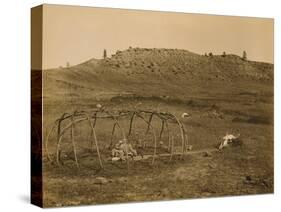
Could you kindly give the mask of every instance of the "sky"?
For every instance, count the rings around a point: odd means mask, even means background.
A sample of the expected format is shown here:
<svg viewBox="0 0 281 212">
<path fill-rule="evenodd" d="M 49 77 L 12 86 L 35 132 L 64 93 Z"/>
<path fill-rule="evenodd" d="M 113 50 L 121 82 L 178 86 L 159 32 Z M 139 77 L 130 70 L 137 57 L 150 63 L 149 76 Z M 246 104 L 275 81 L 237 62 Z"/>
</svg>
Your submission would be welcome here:
<svg viewBox="0 0 281 212">
<path fill-rule="evenodd" d="M 160 12 L 137 10 L 114 9 L 102 8 L 50 5 L 43 5 L 43 69 L 54 68 L 61 66 L 66 66 L 66 64 L 75 65 L 86 61 L 92 58 L 100 59 L 103 55 L 103 50 L 106 49 L 109 56 L 119 50 L 125 50 L 130 46 L 134 47 L 153 48 L 172 48 L 185 49 L 200 54 L 211 52 L 214 54 L 222 54 L 223 51 L 239 55 L 245 50 L 249 60 L 268 62 L 273 63 L 274 57 L 274 23 L 273 19 L 265 18 L 257 18 L 195 14 L 168 12 Z"/>
</svg>

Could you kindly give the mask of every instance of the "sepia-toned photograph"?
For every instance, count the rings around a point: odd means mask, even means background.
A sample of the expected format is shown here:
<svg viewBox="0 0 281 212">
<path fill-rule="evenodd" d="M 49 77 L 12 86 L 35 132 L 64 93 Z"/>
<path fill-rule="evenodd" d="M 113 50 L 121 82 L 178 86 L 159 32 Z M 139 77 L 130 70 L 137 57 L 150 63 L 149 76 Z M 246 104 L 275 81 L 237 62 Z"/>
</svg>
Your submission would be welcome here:
<svg viewBox="0 0 281 212">
<path fill-rule="evenodd" d="M 32 59 L 31 66 L 32 126 L 31 130 L 32 142 L 32 202 L 43 207 L 53 207 L 170 200 L 264 194 L 274 192 L 274 63 L 274 20 L 269 18 L 246 17 L 102 8 L 55 5 L 45 4 L 31 9 Z"/>
</svg>

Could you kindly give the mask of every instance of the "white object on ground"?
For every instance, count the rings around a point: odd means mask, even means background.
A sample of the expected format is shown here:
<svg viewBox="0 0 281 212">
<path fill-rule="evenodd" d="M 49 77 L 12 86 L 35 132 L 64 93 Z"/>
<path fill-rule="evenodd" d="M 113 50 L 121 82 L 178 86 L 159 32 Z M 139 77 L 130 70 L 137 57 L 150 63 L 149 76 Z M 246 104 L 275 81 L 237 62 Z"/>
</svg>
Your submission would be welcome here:
<svg viewBox="0 0 281 212">
<path fill-rule="evenodd" d="M 118 157 L 112 157 L 112 161 L 117 161 L 121 159 Z"/>
<path fill-rule="evenodd" d="M 103 106 L 100 104 L 96 104 L 96 108 L 101 108 Z"/>
<path fill-rule="evenodd" d="M 126 139 L 121 139 L 123 140 L 119 140 L 115 145 L 115 146 L 112 150 L 112 160 L 118 160 L 117 158 L 121 159 L 122 160 L 126 160 L 128 155 L 129 156 L 132 157 L 137 156 L 137 152 L 132 146 L 129 142 L 128 144 Z"/>
<path fill-rule="evenodd" d="M 190 117 L 190 114 L 185 112 L 186 113 L 182 113 L 181 117 L 183 118 Z"/>
<path fill-rule="evenodd" d="M 240 134 L 237 136 L 232 135 L 234 134 L 229 134 L 227 133 L 223 138 L 223 140 L 220 145 L 219 148 L 220 150 L 227 146 L 229 146 L 227 145 L 233 142 L 233 140 L 237 139 L 240 135 Z"/>
</svg>

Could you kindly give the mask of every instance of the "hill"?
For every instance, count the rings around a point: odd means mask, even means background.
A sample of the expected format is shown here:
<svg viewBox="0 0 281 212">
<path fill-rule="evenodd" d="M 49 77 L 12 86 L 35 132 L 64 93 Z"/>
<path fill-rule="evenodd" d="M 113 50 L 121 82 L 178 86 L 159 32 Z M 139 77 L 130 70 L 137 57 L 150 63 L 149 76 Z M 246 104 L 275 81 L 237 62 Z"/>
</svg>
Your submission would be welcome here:
<svg viewBox="0 0 281 212">
<path fill-rule="evenodd" d="M 198 96 L 207 96 L 236 93 L 247 92 L 251 93 L 264 92 L 268 92 L 272 93 L 273 73 L 273 64 L 251 61 L 245 61 L 240 57 L 232 54 L 224 56 L 220 55 L 208 56 L 199 55 L 186 50 L 174 49 L 129 48 L 123 51 L 118 51 L 109 58 L 97 60 L 93 59 L 72 67 L 46 70 L 44 72 L 44 96 L 46 101 L 52 100 L 69 101 L 99 99 L 109 99 L 115 96 L 130 94 L 141 96 L 172 96 L 178 99 L 183 99 Z"/>
</svg>

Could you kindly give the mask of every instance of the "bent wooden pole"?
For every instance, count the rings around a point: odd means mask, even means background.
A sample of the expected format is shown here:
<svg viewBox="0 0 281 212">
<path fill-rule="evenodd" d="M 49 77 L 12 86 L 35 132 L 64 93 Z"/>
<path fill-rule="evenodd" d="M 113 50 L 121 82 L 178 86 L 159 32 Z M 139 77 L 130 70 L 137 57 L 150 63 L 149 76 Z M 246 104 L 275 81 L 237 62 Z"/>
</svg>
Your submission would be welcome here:
<svg viewBox="0 0 281 212">
<path fill-rule="evenodd" d="M 58 119 L 58 123 L 57 138 L 57 144 L 59 142 L 60 138 L 61 131 L 61 127 L 62 121 L 66 120 L 65 119 L 65 116 L 69 114 L 65 113 L 60 117 L 62 118 Z M 59 159 L 57 160 L 60 160 L 60 149 L 58 149 L 59 151 L 57 154 Z"/>
<path fill-rule="evenodd" d="M 94 143 L 92 138 L 93 134 L 93 132 L 91 129 L 90 140 L 90 149 L 92 153 L 94 150 Z M 97 116 L 98 112 L 95 112 L 94 115 L 94 120 L 93 124 L 92 124 L 94 128 L 95 128 L 97 121 Z"/>
<path fill-rule="evenodd" d="M 189 139 L 187 133 L 186 128 L 182 125 L 185 137 L 185 149 L 186 151 L 189 143 Z"/>
<path fill-rule="evenodd" d="M 61 149 L 60 151 L 61 141 L 64 134 L 74 123 L 78 123 L 87 119 L 83 118 L 84 119 L 79 119 L 74 121 L 70 121 L 72 122 L 70 123 L 65 127 L 61 130 L 60 128 L 59 132 L 60 130 L 60 134 L 58 134 L 58 138 L 56 150 L 56 161 L 58 166 L 62 165 L 60 163 L 60 155 Z"/>
<path fill-rule="evenodd" d="M 152 164 L 153 166 L 156 157 L 157 149 L 157 137 L 154 129 L 153 126 L 150 126 L 150 127 L 152 130 L 154 141 L 154 151 L 153 155 Z M 150 123 L 150 122 L 145 120 L 145 118 L 139 114 L 136 115 L 143 120 L 143 121 L 149 125 Z"/>
<path fill-rule="evenodd" d="M 95 143 L 96 147 L 97 155 L 98 155 L 99 163 L 102 170 L 103 168 L 103 166 L 100 153 L 97 139 L 95 129 L 95 127 L 94 127 L 92 122 L 88 114 L 85 113 L 86 116 L 89 122 L 89 124 L 92 130 Z"/>
<path fill-rule="evenodd" d="M 163 131 L 164 129 L 165 122 L 162 118 L 161 127 L 161 128 L 159 136 L 159 140 L 161 140 Z"/>
<path fill-rule="evenodd" d="M 171 143 L 170 132 L 169 128 L 168 123 L 169 122 L 165 121 L 165 126 L 167 130 L 168 140 L 168 151 L 171 151 Z"/>
<path fill-rule="evenodd" d="M 112 118 L 118 127 L 122 134 L 123 139 L 126 139 L 126 136 L 124 130 L 121 126 L 117 118 L 113 115 L 108 112 L 107 113 L 110 117 L 111 118 Z"/>
<path fill-rule="evenodd" d="M 153 127 L 150 129 L 152 129 L 154 140 L 154 150 L 152 164 L 153 166 L 156 157 L 157 149 L 157 140 L 155 131 Z"/>
<path fill-rule="evenodd" d="M 52 127 L 48 133 L 46 137 L 45 144 L 45 150 L 47 158 L 51 163 L 52 161 L 52 160 L 50 156 L 50 154 L 48 150 L 49 138 L 51 134 L 52 134 L 56 127 L 57 123 L 58 122 L 55 122 Z"/>
<path fill-rule="evenodd" d="M 127 140 L 126 137 L 124 130 L 119 123 L 118 119 L 112 115 L 110 114 L 112 118 L 115 122 L 115 123 L 118 127 L 122 134 L 124 140 Z M 127 169 L 129 172 L 129 162 L 128 149 L 126 152 L 126 159 Z"/>
<path fill-rule="evenodd" d="M 79 170 L 79 167 L 77 155 L 76 145 L 74 139 L 74 116 L 72 116 L 71 121 L 72 122 L 71 129 L 71 138 L 73 149 L 75 161 L 77 167 Z"/>
<path fill-rule="evenodd" d="M 119 123 L 118 119 L 113 115 L 111 113 L 107 112 L 107 113 L 112 119 L 118 127 L 121 132 L 123 139 L 126 140 L 126 136 L 124 131 L 120 124 Z M 128 151 L 126 151 L 126 158 L 127 170 L 129 170 L 129 160 Z M 120 113 L 119 114 L 120 116 Z"/>
<path fill-rule="evenodd" d="M 187 150 L 188 144 L 188 136 L 185 132 L 185 149 Z M 188 149 L 188 150 L 192 150 L 190 149 Z"/>
<path fill-rule="evenodd" d="M 151 113 L 150 117 L 149 118 L 148 123 L 145 119 L 145 122 L 148 124 L 147 129 L 145 133 L 145 135 L 147 135 L 150 129 L 151 124 L 154 113 Z"/>
<path fill-rule="evenodd" d="M 71 123 L 70 123 L 61 130 L 57 144 L 56 151 L 56 161 L 58 165 L 62 165 L 60 163 L 60 150 L 62 138 L 64 134 L 65 134 L 67 130 L 71 128 L 72 124 L 74 124 L 79 123 L 83 121 L 87 121 L 89 119 L 86 117 L 78 119 L 75 120 Z"/>
<path fill-rule="evenodd" d="M 62 138 L 62 136 L 60 136 L 58 142 L 57 143 L 56 158 L 57 165 L 60 166 L 61 165 L 60 162 L 60 145 Z"/>
<path fill-rule="evenodd" d="M 174 150 L 174 136 L 172 136 L 171 139 L 171 148 L 170 157 L 169 161 L 171 161 L 173 156 Z"/>
<path fill-rule="evenodd" d="M 183 158 L 185 151 L 185 139 L 183 126 L 181 122 L 179 120 L 174 114 L 173 116 L 179 127 L 181 135 L 182 143 L 182 153 L 181 157 Z"/>
<path fill-rule="evenodd" d="M 61 131 L 61 125 L 62 121 L 66 120 L 65 119 L 65 116 L 69 114 L 65 113 L 57 120 L 58 124 L 57 136 L 57 140 L 59 140 L 59 138 Z"/>
<path fill-rule="evenodd" d="M 114 123 L 111 134 L 110 144 L 109 148 L 111 148 L 113 145 L 113 138 L 115 131 L 116 125 L 118 124 Z"/>
<path fill-rule="evenodd" d="M 134 112 L 132 116 L 131 116 L 129 128 L 128 136 L 132 135 L 131 134 L 132 126 L 133 126 L 133 122 L 135 115 L 135 114 Z"/>
<path fill-rule="evenodd" d="M 118 119 L 114 118 L 114 120 L 119 129 L 120 129 L 123 139 L 126 139 L 126 136 L 124 130 L 119 123 Z"/>
</svg>

